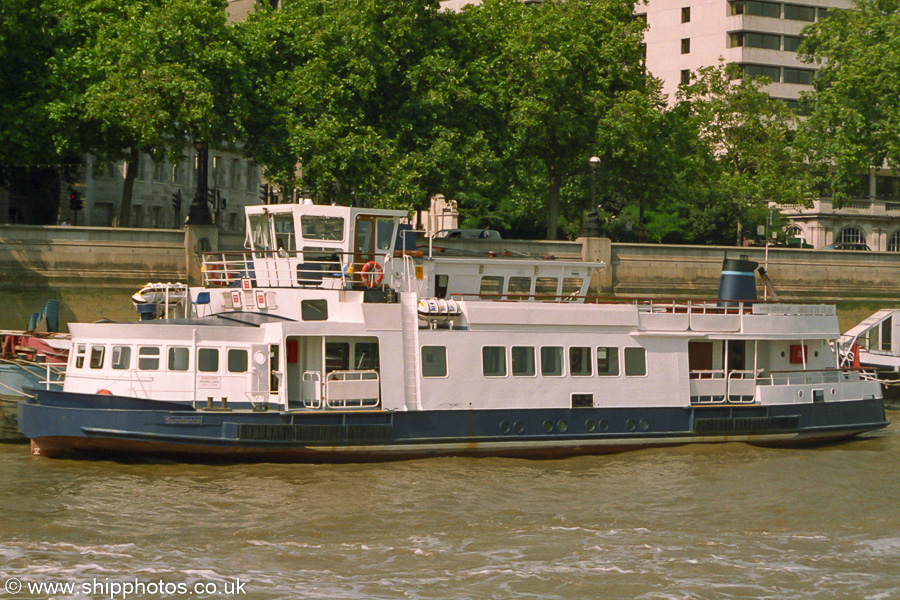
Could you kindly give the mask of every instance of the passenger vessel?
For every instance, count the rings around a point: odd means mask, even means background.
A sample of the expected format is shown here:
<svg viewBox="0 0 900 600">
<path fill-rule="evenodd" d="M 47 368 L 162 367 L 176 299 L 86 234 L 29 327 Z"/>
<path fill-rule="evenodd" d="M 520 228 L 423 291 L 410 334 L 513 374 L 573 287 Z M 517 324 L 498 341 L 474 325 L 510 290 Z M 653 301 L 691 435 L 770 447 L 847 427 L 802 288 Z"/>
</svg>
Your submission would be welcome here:
<svg viewBox="0 0 900 600">
<path fill-rule="evenodd" d="M 586 295 L 598 263 L 442 253 L 417 247 L 401 211 L 301 204 L 257 206 L 247 208 L 247 251 L 203 253 L 204 286 L 190 289 L 180 306 L 167 306 L 164 320 L 148 308 L 140 321 L 69 324 L 73 339 L 63 391 L 42 391 L 19 406 L 19 426 L 38 454 L 55 456 L 71 451 L 163 455 L 177 458 L 276 461 L 365 461 L 446 455 L 554 457 L 691 443 L 744 442 L 773 445 L 812 443 L 846 438 L 887 426 L 880 386 L 861 371 L 840 366 L 836 351 L 839 332 L 834 306 L 756 302 L 755 262 L 726 258 L 720 299 L 708 301 L 603 301 Z"/>
</svg>

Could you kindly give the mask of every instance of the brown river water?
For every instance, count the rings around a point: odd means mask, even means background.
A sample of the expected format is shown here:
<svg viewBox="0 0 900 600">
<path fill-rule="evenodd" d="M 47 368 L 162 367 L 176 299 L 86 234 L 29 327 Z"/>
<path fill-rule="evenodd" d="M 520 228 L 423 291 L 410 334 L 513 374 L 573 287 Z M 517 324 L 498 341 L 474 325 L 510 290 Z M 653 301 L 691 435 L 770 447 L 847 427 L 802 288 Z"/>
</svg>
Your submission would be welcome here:
<svg viewBox="0 0 900 600">
<path fill-rule="evenodd" d="M 890 411 L 891 428 L 847 443 L 802 449 L 768 449 L 739 444 L 695 446 L 549 461 L 451 458 L 362 465 L 216 465 L 32 458 L 25 445 L 0 445 L 0 598 L 132 598 L 499 599 L 522 598 L 571 599 L 900 599 L 900 412 Z"/>
</svg>

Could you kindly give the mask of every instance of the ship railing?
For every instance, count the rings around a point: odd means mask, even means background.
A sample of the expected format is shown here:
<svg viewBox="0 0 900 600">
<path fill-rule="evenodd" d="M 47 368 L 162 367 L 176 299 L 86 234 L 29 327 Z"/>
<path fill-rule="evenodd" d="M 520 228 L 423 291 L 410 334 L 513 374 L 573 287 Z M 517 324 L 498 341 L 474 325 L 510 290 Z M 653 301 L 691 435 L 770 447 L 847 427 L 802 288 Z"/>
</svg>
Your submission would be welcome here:
<svg viewBox="0 0 900 600">
<path fill-rule="evenodd" d="M 323 401 L 325 408 L 356 409 L 377 407 L 380 403 L 380 380 L 378 372 L 373 370 L 336 370 L 328 373 L 325 380 L 325 388 Z"/>
<path fill-rule="evenodd" d="M 769 372 L 761 376 L 757 382 L 761 385 L 779 386 L 788 385 L 827 384 L 859 381 L 864 379 L 869 375 L 859 370 L 827 369 L 817 370 L 775 371 Z"/>
<path fill-rule="evenodd" d="M 754 402 L 757 379 L 757 372 L 750 370 L 735 370 L 727 371 L 720 369 L 718 370 L 693 370 L 689 372 L 690 382 L 690 394 L 692 404 L 746 404 Z"/>
<path fill-rule="evenodd" d="M 349 289 L 354 287 L 379 288 L 387 286 L 390 279 L 385 271 L 385 256 L 379 255 L 362 259 L 357 255 L 336 249 L 318 248 L 314 250 L 306 249 L 295 251 L 230 251 L 201 253 L 203 280 L 205 287 L 240 288 L 244 281 L 249 281 L 249 287 L 286 288 L 303 288 L 314 287 L 326 289 Z"/>
<path fill-rule="evenodd" d="M 302 399 L 302 403 L 305 408 L 318 409 L 322 408 L 322 390 L 321 373 L 318 371 L 306 371 L 301 375 Z"/>
</svg>

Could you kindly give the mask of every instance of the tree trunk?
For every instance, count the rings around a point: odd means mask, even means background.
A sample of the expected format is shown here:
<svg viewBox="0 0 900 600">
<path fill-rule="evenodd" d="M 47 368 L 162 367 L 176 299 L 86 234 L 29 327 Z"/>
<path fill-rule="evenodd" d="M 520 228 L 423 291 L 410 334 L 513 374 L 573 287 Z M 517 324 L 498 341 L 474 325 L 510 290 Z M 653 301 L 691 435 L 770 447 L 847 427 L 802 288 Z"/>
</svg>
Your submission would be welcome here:
<svg viewBox="0 0 900 600">
<path fill-rule="evenodd" d="M 561 178 L 556 172 L 555 168 L 551 166 L 548 170 L 549 174 L 548 204 L 547 209 L 547 240 L 553 240 L 557 239 L 557 225 L 559 210 L 559 201 L 561 185 Z"/>
<path fill-rule="evenodd" d="M 131 147 L 127 163 L 121 202 L 119 209 L 118 215 L 113 224 L 114 227 L 129 227 L 131 213 L 134 182 L 138 172 L 138 162 L 140 159 L 140 151 L 135 147 Z"/>
</svg>

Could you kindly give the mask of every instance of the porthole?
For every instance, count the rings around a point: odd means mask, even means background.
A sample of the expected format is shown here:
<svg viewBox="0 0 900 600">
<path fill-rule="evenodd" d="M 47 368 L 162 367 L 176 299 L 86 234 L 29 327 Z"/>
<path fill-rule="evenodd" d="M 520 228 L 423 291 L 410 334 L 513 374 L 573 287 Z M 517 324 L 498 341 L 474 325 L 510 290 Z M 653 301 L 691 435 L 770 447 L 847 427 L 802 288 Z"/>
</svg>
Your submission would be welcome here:
<svg viewBox="0 0 900 600">
<path fill-rule="evenodd" d="M 780 355 L 783 359 L 785 356 L 785 352 L 782 351 Z"/>
<path fill-rule="evenodd" d="M 803 390 L 799 390 L 798 393 L 798 397 L 801 398 L 803 397 Z"/>
<path fill-rule="evenodd" d="M 627 430 L 632 432 L 635 431 L 636 427 L 635 421 L 632 419 L 628 419 L 626 422 L 626 426 Z"/>
<path fill-rule="evenodd" d="M 649 429 L 649 423 L 647 419 L 642 419 L 639 421 L 639 425 L 641 429 L 641 430 L 646 431 Z"/>
<path fill-rule="evenodd" d="M 567 425 L 565 421 L 561 420 L 557 422 L 556 426 L 559 432 L 563 432 L 563 433 L 567 431 Z"/>
<path fill-rule="evenodd" d="M 545 420 L 543 423 L 543 427 L 545 432 L 550 434 L 553 430 L 553 424 L 550 420 Z"/>
<path fill-rule="evenodd" d="M 523 422 L 517 420 L 514 424 L 514 431 L 518 434 L 519 434 L 523 433 L 525 428 Z"/>
<path fill-rule="evenodd" d="M 499 428 L 501 432 L 501 433 L 506 434 L 510 432 L 511 426 L 510 428 L 510 423 L 507 421 L 502 421 L 500 424 Z"/>
<path fill-rule="evenodd" d="M 590 419 L 585 422 L 585 430 L 589 433 L 593 433 L 596 429 L 596 422 Z"/>
<path fill-rule="evenodd" d="M 831 395 L 834 396 L 836 392 L 835 389 L 836 388 L 831 388 L 830 391 Z"/>
<path fill-rule="evenodd" d="M 608 425 L 609 427 L 607 420 L 603 419 L 599 422 L 599 429 L 604 432 L 608 430 Z"/>
</svg>

